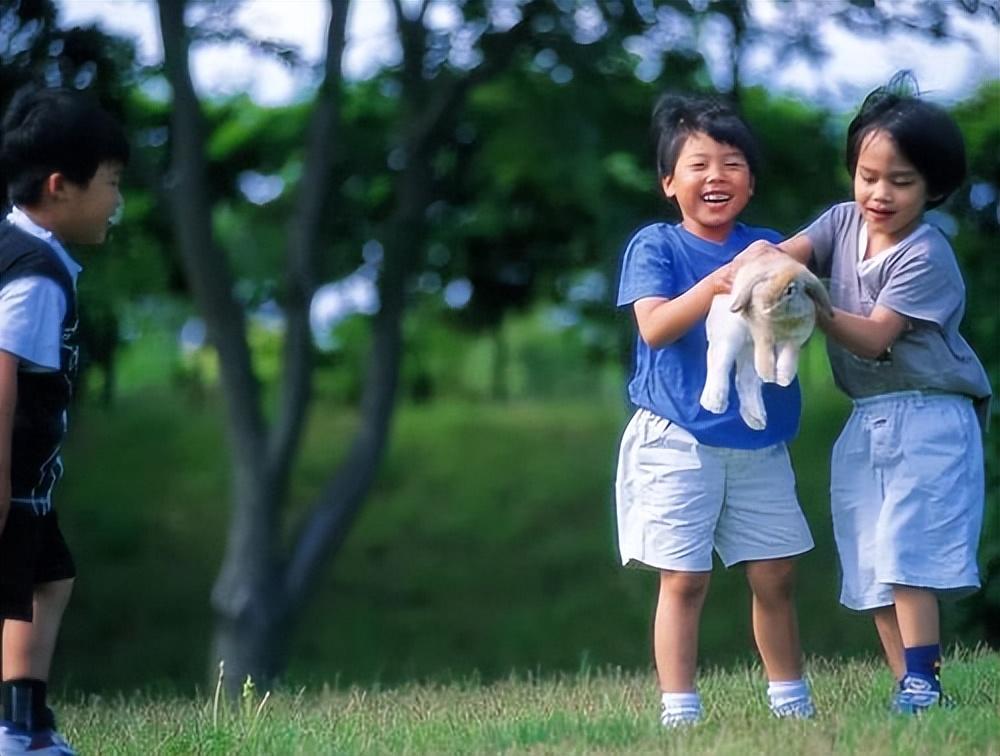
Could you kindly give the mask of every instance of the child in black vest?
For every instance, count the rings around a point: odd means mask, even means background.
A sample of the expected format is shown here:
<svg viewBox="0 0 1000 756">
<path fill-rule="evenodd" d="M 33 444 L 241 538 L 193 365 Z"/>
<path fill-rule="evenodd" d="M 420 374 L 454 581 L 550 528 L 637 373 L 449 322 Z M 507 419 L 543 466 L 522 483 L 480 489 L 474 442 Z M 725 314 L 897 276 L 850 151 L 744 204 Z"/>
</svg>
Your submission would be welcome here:
<svg viewBox="0 0 1000 756">
<path fill-rule="evenodd" d="M 11 208 L 0 215 L 0 622 L 2 626 L 2 720 L 0 724 L 0 753 L 73 754 L 72 749 L 58 733 L 46 696 L 51 661 L 64 609 L 68 603 L 76 571 L 53 510 L 52 492 L 62 472 L 60 449 L 66 427 L 66 413 L 74 384 L 78 353 L 76 277 L 81 270 L 63 244 L 101 244 L 121 200 L 118 181 L 130 153 L 123 128 L 96 104 L 79 92 L 55 89 L 22 90 L 9 105 L 0 130 L 0 174 L 6 181 Z"/>
</svg>

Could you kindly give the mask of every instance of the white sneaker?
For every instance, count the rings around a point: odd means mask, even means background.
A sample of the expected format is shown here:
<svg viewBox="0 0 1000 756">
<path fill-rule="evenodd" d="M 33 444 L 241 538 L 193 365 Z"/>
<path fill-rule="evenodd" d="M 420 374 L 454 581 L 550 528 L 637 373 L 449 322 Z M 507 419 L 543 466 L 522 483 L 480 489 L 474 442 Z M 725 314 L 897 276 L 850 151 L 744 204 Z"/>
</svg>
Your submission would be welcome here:
<svg viewBox="0 0 1000 756">
<path fill-rule="evenodd" d="M 678 710 L 669 710 L 664 706 L 661 711 L 660 720 L 663 727 L 670 729 L 695 725 L 701 721 L 701 708 L 689 708 Z"/>
<path fill-rule="evenodd" d="M 20 729 L 9 723 L 2 723 L 0 727 L 0 756 L 14 756 L 18 754 L 31 754 L 35 756 L 77 756 L 75 752 L 56 730 L 48 729 L 32 732 Z"/>
<path fill-rule="evenodd" d="M 769 708 L 772 714 L 779 719 L 812 719 L 815 715 L 815 708 L 810 698 L 797 698 L 777 705 L 771 704 Z"/>
</svg>

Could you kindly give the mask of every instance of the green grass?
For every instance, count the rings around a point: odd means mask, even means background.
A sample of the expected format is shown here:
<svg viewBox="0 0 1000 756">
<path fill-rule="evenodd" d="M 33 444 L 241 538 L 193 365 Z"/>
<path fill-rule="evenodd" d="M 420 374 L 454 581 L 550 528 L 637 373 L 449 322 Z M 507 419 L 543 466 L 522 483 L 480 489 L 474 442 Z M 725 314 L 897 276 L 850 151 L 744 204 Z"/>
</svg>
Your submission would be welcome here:
<svg viewBox="0 0 1000 756">
<path fill-rule="evenodd" d="M 424 406 L 402 406 L 377 484 L 341 554 L 329 564 L 293 635 L 286 685 L 394 685 L 413 679 L 446 683 L 476 675 L 485 681 L 503 679 L 513 672 L 572 673 L 584 666 L 648 669 L 655 575 L 622 569 L 616 560 L 611 483 L 619 434 L 627 418 L 620 404 L 577 402 L 480 403 L 441 401 Z M 59 506 L 64 527 L 78 561 L 80 575 L 64 626 L 53 674 L 58 690 L 104 694 L 119 690 L 186 691 L 208 679 L 207 656 L 212 626 L 208 597 L 221 557 L 228 510 L 225 453 L 217 406 L 160 390 L 126 395 L 111 412 L 87 405 L 76 415 Z M 805 652 L 829 657 L 872 653 L 877 644 L 871 622 L 838 607 L 836 559 L 828 513 L 828 453 L 845 408 L 838 395 L 816 391 L 792 451 L 802 501 L 818 547 L 800 560 L 798 601 Z M 701 627 L 701 660 L 708 665 L 731 665 L 753 659 L 748 594 L 741 569 L 715 571 Z M 312 420 L 296 476 L 293 511 L 308 501 L 344 448 L 357 419 L 348 409 L 320 404 Z M 947 607 L 945 621 L 953 625 L 954 609 Z"/>
<path fill-rule="evenodd" d="M 857 754 L 895 756 L 943 754 L 995 754 L 1000 752 L 1000 656 L 993 651 L 963 651 L 945 660 L 945 681 L 958 707 L 935 710 L 915 719 L 890 716 L 887 706 L 892 683 L 888 671 L 871 661 L 830 662 L 814 657 L 808 664 L 819 714 L 813 722 L 776 721 L 767 714 L 763 679 L 757 666 L 708 671 L 699 679 L 706 715 L 702 725 L 669 732 L 658 726 L 658 698 L 650 675 L 611 669 L 553 676 L 513 676 L 486 685 L 473 678 L 449 684 L 408 684 L 391 688 L 359 688 L 283 691 L 264 697 L 252 689 L 230 707 L 209 693 L 190 700 L 136 696 L 94 697 L 61 707 L 66 735 L 85 754 L 349 754 L 353 753 L 434 754 L 492 753 L 559 754 L 651 753 L 747 756 L 753 754 Z"/>
</svg>

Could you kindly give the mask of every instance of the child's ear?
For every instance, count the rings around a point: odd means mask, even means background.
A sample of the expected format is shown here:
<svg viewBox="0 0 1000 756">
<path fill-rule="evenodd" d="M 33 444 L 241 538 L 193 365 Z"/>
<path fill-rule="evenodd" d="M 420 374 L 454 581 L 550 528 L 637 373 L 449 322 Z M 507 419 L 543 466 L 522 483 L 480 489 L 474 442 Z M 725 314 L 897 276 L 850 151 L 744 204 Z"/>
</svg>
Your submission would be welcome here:
<svg viewBox="0 0 1000 756">
<path fill-rule="evenodd" d="M 749 195 L 751 198 L 754 194 L 755 186 L 755 178 L 752 173 L 749 178 L 749 182 L 748 187 L 749 191 Z"/>
<path fill-rule="evenodd" d="M 55 199 L 62 197 L 65 194 L 67 181 L 65 176 L 62 173 L 56 172 L 49 175 L 43 183 L 43 194 Z"/>
<path fill-rule="evenodd" d="M 676 195 L 676 191 L 673 187 L 672 175 L 669 175 L 661 178 L 661 189 L 666 198 L 671 199 Z"/>
</svg>

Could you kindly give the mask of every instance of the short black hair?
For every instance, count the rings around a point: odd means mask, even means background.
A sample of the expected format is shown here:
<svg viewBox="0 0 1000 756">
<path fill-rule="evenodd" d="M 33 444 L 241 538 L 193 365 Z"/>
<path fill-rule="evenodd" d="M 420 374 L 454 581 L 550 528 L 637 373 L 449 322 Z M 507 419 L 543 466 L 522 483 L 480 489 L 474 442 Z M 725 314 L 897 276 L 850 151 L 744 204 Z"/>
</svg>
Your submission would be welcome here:
<svg viewBox="0 0 1000 756">
<path fill-rule="evenodd" d="M 62 88 L 44 88 L 26 87 L 15 94 L 4 116 L 0 133 L 0 175 L 6 178 L 8 199 L 18 204 L 33 205 L 40 201 L 43 183 L 50 174 L 58 172 L 77 185 L 86 186 L 103 163 L 128 164 L 129 146 L 123 127 L 91 97 L 81 92 Z"/>
<path fill-rule="evenodd" d="M 716 141 L 739 149 L 747 161 L 751 174 L 756 176 L 760 162 L 757 143 L 749 127 L 730 107 L 718 99 L 706 96 L 667 93 L 658 100 L 653 111 L 651 132 L 655 146 L 658 175 L 662 179 L 672 174 L 681 151 L 688 137 L 697 133 L 704 133 Z"/>
<path fill-rule="evenodd" d="M 964 182 L 967 170 L 965 146 L 961 131 L 953 118 L 944 108 L 920 99 L 915 80 L 908 70 L 896 74 L 888 84 L 875 90 L 868 95 L 848 128 L 846 150 L 846 164 L 851 177 L 855 174 L 860 151 L 867 138 L 877 132 L 883 132 L 891 137 L 901 154 L 917 169 L 927 184 L 927 208 L 937 207 Z"/>
</svg>

